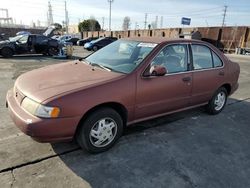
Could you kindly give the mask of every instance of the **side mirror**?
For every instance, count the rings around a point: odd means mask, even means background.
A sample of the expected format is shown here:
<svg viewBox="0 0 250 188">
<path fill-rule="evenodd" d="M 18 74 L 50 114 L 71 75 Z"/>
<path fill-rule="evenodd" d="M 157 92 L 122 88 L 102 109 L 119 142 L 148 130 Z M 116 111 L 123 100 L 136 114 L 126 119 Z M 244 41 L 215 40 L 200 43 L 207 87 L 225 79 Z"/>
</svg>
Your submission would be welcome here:
<svg viewBox="0 0 250 188">
<path fill-rule="evenodd" d="M 151 67 L 149 71 L 150 72 L 150 76 L 164 76 L 167 72 L 166 68 L 163 66 L 159 65 L 155 65 Z"/>
</svg>

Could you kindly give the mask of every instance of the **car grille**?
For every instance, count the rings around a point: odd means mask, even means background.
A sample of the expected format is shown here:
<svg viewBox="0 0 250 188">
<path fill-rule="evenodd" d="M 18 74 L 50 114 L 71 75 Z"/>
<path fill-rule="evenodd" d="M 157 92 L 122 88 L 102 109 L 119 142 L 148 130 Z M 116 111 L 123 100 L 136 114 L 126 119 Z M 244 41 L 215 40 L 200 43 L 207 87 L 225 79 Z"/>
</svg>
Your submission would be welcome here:
<svg viewBox="0 0 250 188">
<path fill-rule="evenodd" d="M 14 87 L 14 96 L 16 100 L 18 103 L 19 104 L 21 104 L 22 100 L 24 99 L 25 95 L 21 93 L 19 89 L 16 87 Z"/>
</svg>

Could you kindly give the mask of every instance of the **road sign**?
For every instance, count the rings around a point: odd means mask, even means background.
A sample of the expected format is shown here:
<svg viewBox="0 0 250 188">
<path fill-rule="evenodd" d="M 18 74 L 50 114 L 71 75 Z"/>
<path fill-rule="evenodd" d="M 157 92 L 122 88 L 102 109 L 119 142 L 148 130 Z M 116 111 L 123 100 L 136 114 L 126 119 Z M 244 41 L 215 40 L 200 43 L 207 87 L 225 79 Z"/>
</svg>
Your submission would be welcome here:
<svg viewBox="0 0 250 188">
<path fill-rule="evenodd" d="M 191 21 L 191 18 L 182 17 L 181 22 L 182 25 L 190 25 Z"/>
</svg>

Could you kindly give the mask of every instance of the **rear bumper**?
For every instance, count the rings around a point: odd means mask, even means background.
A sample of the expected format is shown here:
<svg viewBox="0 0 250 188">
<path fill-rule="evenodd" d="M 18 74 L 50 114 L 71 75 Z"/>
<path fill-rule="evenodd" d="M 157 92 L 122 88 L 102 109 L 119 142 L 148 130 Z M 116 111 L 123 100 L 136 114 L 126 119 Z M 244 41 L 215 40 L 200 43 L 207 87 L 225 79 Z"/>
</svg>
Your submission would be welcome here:
<svg viewBox="0 0 250 188">
<path fill-rule="evenodd" d="M 68 141 L 72 140 L 73 137 L 78 124 L 81 118 L 81 117 L 59 118 L 53 119 L 49 119 L 39 118 L 35 116 L 34 116 L 22 109 L 20 105 L 17 102 L 14 96 L 13 95 L 13 90 L 9 90 L 6 97 L 6 106 L 8 107 L 10 115 L 15 124 L 22 132 L 31 137 L 35 140 L 39 142 L 49 142 Z"/>
</svg>

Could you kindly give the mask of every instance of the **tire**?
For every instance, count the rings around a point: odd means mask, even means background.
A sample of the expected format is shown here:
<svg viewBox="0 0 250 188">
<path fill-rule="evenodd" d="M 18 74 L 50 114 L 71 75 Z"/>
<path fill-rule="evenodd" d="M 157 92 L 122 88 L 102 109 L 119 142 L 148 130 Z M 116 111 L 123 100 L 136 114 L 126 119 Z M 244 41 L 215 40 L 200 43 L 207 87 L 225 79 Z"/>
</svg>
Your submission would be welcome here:
<svg viewBox="0 0 250 188">
<path fill-rule="evenodd" d="M 8 58 L 12 57 L 14 54 L 12 49 L 7 47 L 6 47 L 1 50 L 1 54 L 3 57 Z"/>
<path fill-rule="evenodd" d="M 220 113 L 224 108 L 226 104 L 227 100 L 228 94 L 227 90 L 223 87 L 222 87 L 218 89 L 215 93 L 212 98 L 209 102 L 206 108 L 207 112 L 212 115 L 215 115 Z"/>
<path fill-rule="evenodd" d="M 58 48 L 54 47 L 49 47 L 48 50 L 48 52 L 47 52 L 49 56 L 51 56 L 58 55 L 59 51 Z"/>
<path fill-rule="evenodd" d="M 97 46 L 93 46 L 93 50 L 95 53 L 98 49 L 98 47 Z"/>
<path fill-rule="evenodd" d="M 77 130 L 76 137 L 77 141 L 81 148 L 85 149 L 86 150 L 91 153 L 98 153 L 106 151 L 111 148 L 122 135 L 123 131 L 123 122 L 121 116 L 114 110 L 110 108 L 100 108 L 90 114 L 80 126 L 81 127 Z"/>
</svg>

